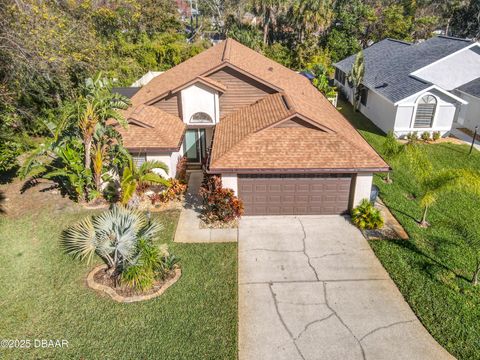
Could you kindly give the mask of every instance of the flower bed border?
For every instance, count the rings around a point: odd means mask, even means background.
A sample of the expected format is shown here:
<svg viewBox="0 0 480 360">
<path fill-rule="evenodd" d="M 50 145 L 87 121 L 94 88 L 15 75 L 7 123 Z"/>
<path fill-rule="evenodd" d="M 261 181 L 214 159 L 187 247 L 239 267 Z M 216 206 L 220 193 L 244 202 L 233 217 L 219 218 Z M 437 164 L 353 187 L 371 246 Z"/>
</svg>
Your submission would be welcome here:
<svg viewBox="0 0 480 360">
<path fill-rule="evenodd" d="M 97 291 L 103 292 L 107 294 L 114 300 L 120 303 L 130 303 L 144 301 L 152 299 L 157 297 L 161 295 L 171 286 L 178 281 L 181 276 L 181 269 L 179 268 L 175 269 L 175 276 L 164 283 L 162 287 L 156 291 L 156 292 L 144 295 L 137 295 L 126 297 L 118 294 L 115 290 L 108 286 L 101 284 L 97 283 L 94 279 L 95 274 L 99 271 L 107 268 L 107 265 L 103 264 L 96 267 L 90 271 L 87 277 L 87 285 L 91 288 Z"/>
</svg>

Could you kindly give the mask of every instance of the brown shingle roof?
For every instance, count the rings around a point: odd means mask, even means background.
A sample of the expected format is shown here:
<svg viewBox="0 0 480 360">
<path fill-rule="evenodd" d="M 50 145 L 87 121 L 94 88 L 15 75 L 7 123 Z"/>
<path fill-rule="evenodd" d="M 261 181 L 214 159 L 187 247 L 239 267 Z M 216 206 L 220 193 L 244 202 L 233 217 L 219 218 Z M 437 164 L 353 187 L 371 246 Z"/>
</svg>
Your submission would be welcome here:
<svg viewBox="0 0 480 360">
<path fill-rule="evenodd" d="M 277 121 L 283 116 L 294 113 L 309 119 L 323 127 L 327 131 L 291 128 L 284 130 L 266 129 L 254 136 L 257 142 L 263 139 L 270 143 L 279 134 L 285 133 L 284 145 L 290 138 L 293 146 L 296 134 L 305 136 L 307 131 L 314 138 L 322 137 L 322 144 L 316 144 L 307 139 L 297 138 L 296 142 L 305 158 L 309 156 L 316 158 L 302 160 L 300 165 L 291 149 L 283 147 L 279 147 L 283 162 L 275 160 L 263 152 L 257 153 L 253 162 L 247 149 L 241 151 L 248 163 L 266 166 L 262 159 L 269 159 L 279 166 L 327 166 L 342 167 L 348 163 L 350 168 L 378 168 L 387 169 L 388 165 L 383 160 L 353 127 L 306 78 L 250 49 L 233 40 L 229 39 L 178 65 L 155 78 L 136 93 L 132 99 L 133 109 L 139 105 L 152 103 L 172 90 L 190 82 L 196 78 L 208 78 L 209 75 L 225 66 L 230 66 L 286 94 L 291 107 L 287 110 L 279 97 L 274 97 L 265 102 L 259 102 L 255 105 L 247 107 L 222 119 L 216 130 L 214 141 L 211 166 L 216 167 L 235 168 L 239 163 L 230 152 L 239 151 L 247 139 L 250 147 L 254 145 L 249 135 L 254 133 L 266 123 Z M 270 144 L 261 151 L 275 148 L 277 144 Z M 338 151 L 325 151 L 327 145 Z M 255 142 L 255 146 L 260 148 L 260 144 Z M 222 162 L 217 163 L 221 156 Z M 138 138 L 138 144 L 143 142 Z M 267 140 L 268 135 L 273 139 Z"/>
<path fill-rule="evenodd" d="M 128 149 L 144 150 L 153 149 L 160 150 L 165 149 L 178 149 L 181 143 L 186 126 L 178 117 L 167 113 L 153 106 L 140 105 L 131 110 L 127 117 L 129 124 L 127 129 L 119 127 L 118 130 L 122 136 L 124 146 Z"/>
<path fill-rule="evenodd" d="M 367 152 L 361 150 L 338 133 L 325 128 L 310 126 L 303 126 L 306 122 L 294 127 L 280 127 L 281 123 L 287 119 L 301 119 L 302 115 L 297 113 L 294 108 L 288 108 L 289 98 L 281 94 L 274 94 L 223 118 L 220 123 L 216 126 L 210 164 L 210 171 L 231 170 L 247 170 L 312 169 L 323 170 L 336 169 L 384 169 L 389 168 L 378 155 L 372 156 Z"/>
</svg>

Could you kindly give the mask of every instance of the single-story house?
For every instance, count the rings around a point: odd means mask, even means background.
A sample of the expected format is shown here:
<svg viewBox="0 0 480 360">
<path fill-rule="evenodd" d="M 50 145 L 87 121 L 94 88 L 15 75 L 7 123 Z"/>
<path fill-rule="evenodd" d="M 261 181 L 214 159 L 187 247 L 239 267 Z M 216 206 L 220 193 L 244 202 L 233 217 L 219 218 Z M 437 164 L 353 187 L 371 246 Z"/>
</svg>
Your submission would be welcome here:
<svg viewBox="0 0 480 360">
<path fill-rule="evenodd" d="M 365 61 L 365 74 L 361 89 L 359 110 L 385 132 L 392 130 L 399 138 L 416 131 L 420 134 L 425 131 L 432 133 L 437 131 L 444 135 L 454 127 L 473 127 L 479 124 L 478 110 L 480 103 L 474 88 L 478 86 L 480 74 L 480 44 L 469 40 L 443 36 L 437 36 L 423 42 L 414 44 L 392 39 L 385 39 L 363 50 Z M 335 64 L 335 86 L 353 103 L 353 90 L 348 81 L 348 75 L 352 68 L 356 54 Z"/>
<path fill-rule="evenodd" d="M 125 112 L 129 125 L 127 129 L 120 129 L 125 147 L 132 153 L 137 162 L 154 159 L 164 161 L 169 167 L 169 176 L 174 178 L 178 159 L 185 155 L 189 164 L 203 164 L 209 173 L 221 175 L 224 187 L 231 188 L 244 202 L 246 215 L 303 214 L 342 214 L 370 195 L 373 172 L 388 172 L 389 166 L 323 95 L 304 77 L 231 39 L 227 39 L 156 77 L 136 92 L 131 98 L 132 106 Z"/>
</svg>

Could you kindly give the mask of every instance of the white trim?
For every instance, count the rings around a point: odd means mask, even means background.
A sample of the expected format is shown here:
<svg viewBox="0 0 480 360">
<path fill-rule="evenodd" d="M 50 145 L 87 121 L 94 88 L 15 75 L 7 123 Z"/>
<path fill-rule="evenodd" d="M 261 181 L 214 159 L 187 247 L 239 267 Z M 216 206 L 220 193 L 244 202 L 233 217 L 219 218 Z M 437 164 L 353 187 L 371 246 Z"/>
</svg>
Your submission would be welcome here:
<svg viewBox="0 0 480 360">
<path fill-rule="evenodd" d="M 435 128 L 434 124 L 435 125 L 438 114 L 439 102 L 440 104 L 439 98 L 433 94 L 429 92 L 425 92 L 427 93 L 421 94 L 415 101 L 413 114 L 412 112 L 412 118 L 410 124 L 410 128 L 413 129 L 429 129 L 431 130 Z M 417 112 L 419 102 L 426 96 L 430 96 L 434 97 L 436 102 L 434 114 L 430 127 L 426 128 L 417 128 L 415 127 L 415 123 Z M 416 130 L 414 131 L 418 131 L 420 130 Z"/>
<path fill-rule="evenodd" d="M 413 97 L 417 97 L 424 93 L 428 92 L 433 89 L 437 90 L 444 94 L 461 103 L 465 105 L 469 103 L 466 101 L 443 89 L 436 85 L 433 85 L 416 93 L 409 95 L 393 104 L 396 106 L 399 105 L 401 102 L 408 98 Z"/>
<path fill-rule="evenodd" d="M 446 56 L 423 67 L 418 69 L 411 73 L 409 74 L 412 76 L 414 76 L 423 70 L 432 66 L 447 59 L 456 55 L 471 48 L 475 46 L 480 46 L 480 44 L 477 42 L 472 43 L 472 44 Z M 461 41 L 463 40 L 458 40 Z"/>
</svg>

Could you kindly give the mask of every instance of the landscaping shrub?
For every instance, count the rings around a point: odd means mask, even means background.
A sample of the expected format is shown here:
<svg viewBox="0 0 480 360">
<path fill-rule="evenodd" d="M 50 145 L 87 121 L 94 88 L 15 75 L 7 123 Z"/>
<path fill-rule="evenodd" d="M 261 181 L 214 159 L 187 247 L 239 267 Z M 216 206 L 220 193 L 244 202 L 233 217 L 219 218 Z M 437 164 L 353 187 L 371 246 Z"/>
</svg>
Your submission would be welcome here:
<svg viewBox="0 0 480 360">
<path fill-rule="evenodd" d="M 206 175 L 200 189 L 200 195 L 202 198 L 204 207 L 203 210 L 203 217 L 205 222 L 210 223 L 219 221 L 222 222 L 230 222 L 240 217 L 243 213 L 243 202 L 234 195 L 234 190 L 222 187 L 221 177 L 218 176 Z"/>
<path fill-rule="evenodd" d="M 152 194 L 148 196 L 153 206 L 154 204 L 161 203 L 165 203 L 169 201 L 177 200 L 181 200 L 182 197 L 187 189 L 187 185 L 176 179 L 169 179 L 170 184 L 166 190 L 162 192 Z"/>
<path fill-rule="evenodd" d="M 432 135 L 432 139 L 435 141 L 439 140 L 441 138 L 441 134 L 440 131 L 434 131 Z"/>
<path fill-rule="evenodd" d="M 426 141 L 430 140 L 430 133 L 428 131 L 424 131 L 421 136 L 422 140 Z"/>
<path fill-rule="evenodd" d="M 418 141 L 418 132 L 416 131 L 412 132 L 410 132 L 406 137 L 409 142 L 414 142 Z"/>
<path fill-rule="evenodd" d="M 154 246 L 151 242 L 145 239 L 140 239 L 137 244 L 138 259 L 136 263 L 125 268 L 121 275 L 121 283 L 133 288 L 145 291 L 151 288 L 154 284 L 156 280 L 165 279 L 174 270 L 179 259 L 173 255 L 168 253 L 168 246 L 158 247 Z"/>
<path fill-rule="evenodd" d="M 165 278 L 175 266 L 177 259 L 169 254 L 166 246 L 162 249 L 154 246 L 153 240 L 163 228 L 159 223 L 149 221 L 144 214 L 138 211 L 130 210 L 122 206 L 114 205 L 111 209 L 96 216 L 87 217 L 64 231 L 61 240 L 66 253 L 82 260 L 91 260 L 96 253 L 108 266 L 107 273 L 115 284 L 122 283 L 128 286 L 143 290 L 151 288 L 156 280 Z"/>
<path fill-rule="evenodd" d="M 353 209 L 351 213 L 352 221 L 359 229 L 363 230 L 368 229 L 366 230 L 378 229 L 383 227 L 384 221 L 381 215 L 379 210 L 374 207 L 367 199 L 363 199 L 360 205 Z"/>
<path fill-rule="evenodd" d="M 186 183 L 187 181 L 187 158 L 188 157 L 184 156 L 179 159 L 179 160 L 176 167 L 176 179 L 183 183 Z"/>
</svg>

